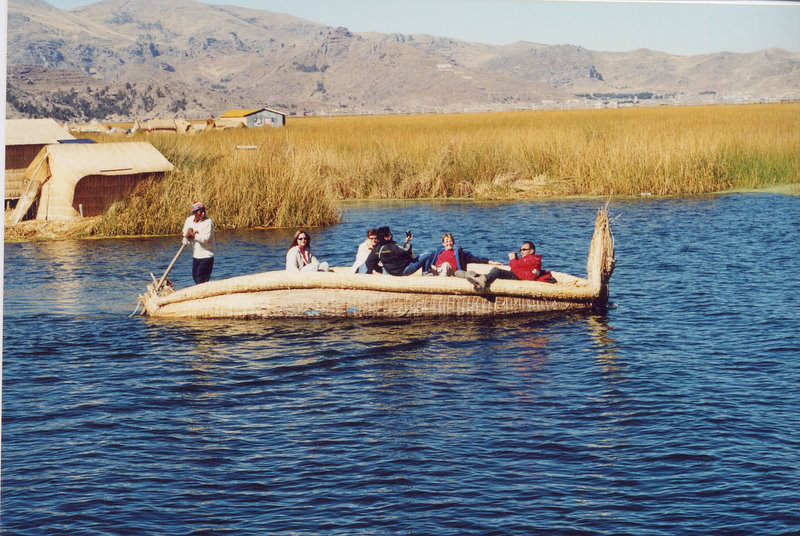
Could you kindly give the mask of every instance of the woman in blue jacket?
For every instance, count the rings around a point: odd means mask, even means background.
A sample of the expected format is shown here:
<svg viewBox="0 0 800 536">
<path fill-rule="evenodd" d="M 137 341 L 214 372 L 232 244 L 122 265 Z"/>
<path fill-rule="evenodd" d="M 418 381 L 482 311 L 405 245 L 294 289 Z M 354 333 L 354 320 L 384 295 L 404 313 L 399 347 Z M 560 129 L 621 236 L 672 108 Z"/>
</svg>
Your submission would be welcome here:
<svg viewBox="0 0 800 536">
<path fill-rule="evenodd" d="M 427 260 L 424 266 L 424 272 L 429 272 L 435 275 L 449 276 L 453 275 L 457 277 L 466 278 L 466 271 L 468 263 L 500 265 L 501 263 L 489 260 L 488 258 L 475 256 L 471 252 L 460 247 L 455 249 L 454 242 L 454 236 L 450 233 L 445 233 L 442 237 L 442 247 L 437 249 Z"/>
</svg>

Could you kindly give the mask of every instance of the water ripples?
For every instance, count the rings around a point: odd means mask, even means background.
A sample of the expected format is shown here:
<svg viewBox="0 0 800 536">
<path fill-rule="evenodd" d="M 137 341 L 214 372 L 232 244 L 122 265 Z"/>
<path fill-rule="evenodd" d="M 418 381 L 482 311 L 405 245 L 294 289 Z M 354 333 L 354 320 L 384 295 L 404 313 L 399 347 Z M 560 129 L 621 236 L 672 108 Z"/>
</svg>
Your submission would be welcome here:
<svg viewBox="0 0 800 536">
<path fill-rule="evenodd" d="M 798 290 L 789 247 L 800 239 L 800 203 L 782 196 L 724 196 L 694 200 L 620 202 L 615 230 L 619 259 L 608 314 L 479 321 L 165 321 L 127 317 L 148 275 L 140 273 L 143 258 L 166 266 L 175 242 L 166 239 L 5 245 L 2 533 L 9 534 L 468 534 L 789 534 L 800 525 L 796 484 L 800 478 Z M 530 221 L 554 233 L 534 237 L 548 267 L 581 274 L 591 231 L 565 222 L 591 222 L 596 205 L 590 201 L 496 205 L 392 204 L 389 223 L 416 221 L 415 241 L 434 243 L 456 214 L 464 222 L 458 232 L 474 254 L 496 256 L 519 245 L 515 236 L 501 238 L 484 222 L 502 220 L 525 231 Z M 286 232 L 221 234 L 217 278 L 232 275 L 242 266 L 278 268 Z M 339 265 L 351 257 L 331 245 L 360 241 L 363 230 L 386 218 L 386 209 L 349 208 L 342 225 L 314 232 L 319 255 Z M 187 267 L 179 263 L 175 280 L 188 277 Z"/>
</svg>

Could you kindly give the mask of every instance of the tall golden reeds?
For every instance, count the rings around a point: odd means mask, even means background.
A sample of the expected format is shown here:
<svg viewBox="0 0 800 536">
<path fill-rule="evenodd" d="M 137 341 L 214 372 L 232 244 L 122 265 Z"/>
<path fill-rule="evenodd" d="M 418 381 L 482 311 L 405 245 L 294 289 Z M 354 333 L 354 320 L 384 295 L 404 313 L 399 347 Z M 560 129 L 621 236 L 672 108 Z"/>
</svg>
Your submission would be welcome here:
<svg viewBox="0 0 800 536">
<path fill-rule="evenodd" d="M 147 137 L 177 168 L 163 180 L 141 184 L 130 198 L 111 207 L 97 226 L 97 232 L 110 235 L 166 234 L 179 231 L 193 201 L 201 200 L 208 206 L 208 213 L 220 228 L 232 228 L 316 226 L 338 222 L 341 215 L 319 181 L 317 162 L 287 149 L 285 142 L 276 144 L 264 128 L 253 131 L 222 131 L 192 136 L 169 133 L 152 134 Z"/>
<path fill-rule="evenodd" d="M 690 195 L 734 189 L 800 183 L 800 103 L 763 105 L 647 108 L 439 115 L 290 118 L 284 128 L 242 129 L 185 135 L 171 133 L 146 136 L 178 168 L 163 181 L 141 188 L 133 198 L 108 213 L 100 232 L 118 234 L 176 232 L 194 198 L 205 200 L 218 226 L 231 227 L 322 225 L 337 222 L 336 199 L 445 198 L 506 199 L 578 195 Z"/>
</svg>

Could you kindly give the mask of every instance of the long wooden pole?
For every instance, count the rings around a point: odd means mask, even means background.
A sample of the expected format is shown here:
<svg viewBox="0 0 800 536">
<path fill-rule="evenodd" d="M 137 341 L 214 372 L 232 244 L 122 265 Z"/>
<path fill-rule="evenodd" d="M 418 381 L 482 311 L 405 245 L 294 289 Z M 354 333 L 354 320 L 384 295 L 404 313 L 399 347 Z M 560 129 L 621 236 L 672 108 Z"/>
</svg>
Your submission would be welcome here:
<svg viewBox="0 0 800 536">
<path fill-rule="evenodd" d="M 187 243 L 182 243 L 180 248 L 174 257 L 164 273 L 156 285 L 155 292 L 158 292 L 161 288 L 168 274 L 171 270 L 184 249 Z"/>
</svg>

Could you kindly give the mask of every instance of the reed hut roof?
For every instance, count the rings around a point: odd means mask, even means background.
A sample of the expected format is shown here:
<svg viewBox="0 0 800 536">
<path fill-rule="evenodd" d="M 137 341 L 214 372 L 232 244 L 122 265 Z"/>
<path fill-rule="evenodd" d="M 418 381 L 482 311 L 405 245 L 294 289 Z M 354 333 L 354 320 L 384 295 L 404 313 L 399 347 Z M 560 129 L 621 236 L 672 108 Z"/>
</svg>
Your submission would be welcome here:
<svg viewBox="0 0 800 536">
<path fill-rule="evenodd" d="M 59 143 L 59 140 L 70 139 L 76 139 L 67 130 L 52 119 L 10 119 L 5 121 L 6 137 L 6 146 L 32 145 L 42 145 Z"/>
<path fill-rule="evenodd" d="M 247 128 L 247 123 L 245 118 L 216 118 L 209 121 L 208 125 L 214 128 L 219 129 Z"/>
<path fill-rule="evenodd" d="M 170 171 L 175 168 L 154 146 L 146 142 L 116 142 L 112 143 L 52 145 L 45 146 L 26 174 L 42 183 L 37 219 L 57 220 L 80 217 L 80 214 L 73 205 L 76 187 L 81 180 L 90 176 L 121 177 L 131 177 Z M 39 165 L 38 161 L 43 161 L 43 165 Z"/>
<path fill-rule="evenodd" d="M 106 133 L 110 128 L 106 125 L 102 124 L 96 119 L 92 119 L 89 123 L 75 124 L 71 124 L 68 130 L 81 133 Z"/>
<path fill-rule="evenodd" d="M 151 131 L 155 130 L 159 130 L 176 131 L 177 129 L 176 121 L 172 119 L 152 119 L 147 121 L 146 125 L 146 129 Z"/>
</svg>

